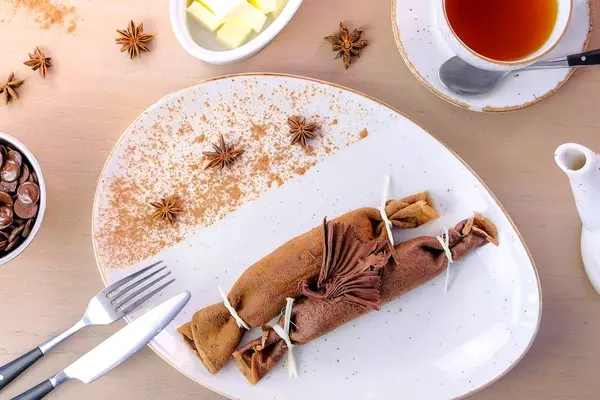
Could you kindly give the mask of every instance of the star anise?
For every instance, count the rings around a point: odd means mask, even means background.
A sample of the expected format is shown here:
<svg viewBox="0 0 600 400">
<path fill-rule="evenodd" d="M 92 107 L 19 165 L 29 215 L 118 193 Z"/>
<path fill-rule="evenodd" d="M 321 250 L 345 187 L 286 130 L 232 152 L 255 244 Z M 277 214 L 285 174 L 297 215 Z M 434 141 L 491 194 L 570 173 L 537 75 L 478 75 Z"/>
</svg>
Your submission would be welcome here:
<svg viewBox="0 0 600 400">
<path fill-rule="evenodd" d="M 5 105 L 7 105 L 11 99 L 18 100 L 19 98 L 18 94 L 16 90 L 19 87 L 24 83 L 24 80 L 14 80 L 14 72 L 11 72 L 6 83 L 0 83 L 0 94 L 3 94 L 4 100 Z"/>
<path fill-rule="evenodd" d="M 150 203 L 152 207 L 156 209 L 152 216 L 153 219 L 159 219 L 164 221 L 168 221 L 171 225 L 174 223 L 176 215 L 182 213 L 183 209 L 177 205 L 177 200 L 173 198 L 166 199 L 162 198 L 160 202 L 154 202 Z"/>
<path fill-rule="evenodd" d="M 24 62 L 25 65 L 31 68 L 35 71 L 39 69 L 41 76 L 45 79 L 47 75 L 48 68 L 52 66 L 51 58 L 45 56 L 37 45 L 34 51 L 34 54 L 29 53 L 30 60 Z"/>
<path fill-rule="evenodd" d="M 116 30 L 122 36 L 116 39 L 116 43 L 122 45 L 121 52 L 128 51 L 131 60 L 135 57 L 141 57 L 141 51 L 151 52 L 150 51 L 146 44 L 154 38 L 154 35 L 143 33 L 143 23 L 138 26 L 132 20 L 129 24 L 127 30 Z"/>
<path fill-rule="evenodd" d="M 212 144 L 214 151 L 212 152 L 203 152 L 203 155 L 207 158 L 209 162 L 204 168 L 205 169 L 220 167 L 218 168 L 222 169 L 227 166 L 228 167 L 242 154 L 246 151 L 242 149 L 237 149 L 233 146 L 225 143 L 223 135 L 221 133 L 218 144 Z"/>
<path fill-rule="evenodd" d="M 290 129 L 290 134 L 292 135 L 291 142 L 292 145 L 298 143 L 304 148 L 308 147 L 307 146 L 307 140 L 316 138 L 316 134 L 315 132 L 318 127 L 316 123 L 306 123 L 306 120 L 304 118 L 297 116 L 292 116 L 288 118 L 288 122 Z"/>
<path fill-rule="evenodd" d="M 324 38 L 332 45 L 332 50 L 338 53 L 335 58 L 342 57 L 346 71 L 349 67 L 353 56 L 360 57 L 360 51 L 367 46 L 368 42 L 369 41 L 360 39 L 363 31 L 362 28 L 355 29 L 350 35 L 348 28 L 340 21 L 339 33 L 338 36 L 328 36 Z"/>
</svg>

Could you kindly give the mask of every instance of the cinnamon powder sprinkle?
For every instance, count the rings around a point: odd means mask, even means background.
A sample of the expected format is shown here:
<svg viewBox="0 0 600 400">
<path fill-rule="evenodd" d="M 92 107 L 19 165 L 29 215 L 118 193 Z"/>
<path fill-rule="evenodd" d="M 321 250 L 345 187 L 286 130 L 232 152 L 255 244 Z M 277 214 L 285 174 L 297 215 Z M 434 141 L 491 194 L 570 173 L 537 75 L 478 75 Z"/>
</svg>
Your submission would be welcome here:
<svg viewBox="0 0 600 400">
<path fill-rule="evenodd" d="M 34 17 L 34 21 L 43 29 L 48 29 L 55 25 L 64 25 L 66 19 L 73 18 L 75 17 L 76 7 L 59 3 L 49 0 L 12 0 L 13 9 L 25 9 L 30 15 Z M 76 28 L 76 22 L 71 20 L 67 30 L 70 34 L 74 32 Z"/>
<path fill-rule="evenodd" d="M 200 112 L 190 112 L 189 106 L 180 93 L 171 96 L 164 105 L 153 109 L 133 125 L 123 139 L 121 146 L 124 151 L 116 152 L 115 158 L 101 179 L 94 231 L 94 241 L 100 264 L 105 267 L 118 268 L 126 267 L 151 257 L 189 237 L 201 229 L 215 224 L 247 203 L 260 197 L 269 190 L 275 190 L 293 178 L 303 175 L 327 156 L 359 140 L 356 134 L 362 127 L 354 125 L 344 125 L 342 133 L 336 133 L 336 140 L 332 141 L 327 137 L 332 119 L 320 117 L 314 121 L 324 127 L 321 136 L 315 139 L 307 152 L 299 146 L 290 146 L 287 117 L 295 113 L 309 115 L 316 98 L 325 97 L 333 110 L 329 115 L 341 115 L 348 109 L 335 89 L 307 82 L 294 90 L 285 91 L 287 85 L 268 90 L 253 77 L 233 78 L 233 89 L 225 94 L 210 92 L 201 87 L 186 95 L 186 99 L 194 98 Z M 202 151 L 206 150 L 206 143 L 216 142 L 222 133 L 228 140 L 245 150 L 244 156 L 237 160 L 235 168 L 206 172 L 201 168 Z M 168 229 L 148 215 L 148 203 L 165 196 L 176 192 L 185 204 L 185 212 L 178 215 L 178 223 Z M 236 107 L 230 107 L 231 97 L 235 93 Z M 255 100 L 262 94 L 265 100 L 258 105 Z"/>
</svg>

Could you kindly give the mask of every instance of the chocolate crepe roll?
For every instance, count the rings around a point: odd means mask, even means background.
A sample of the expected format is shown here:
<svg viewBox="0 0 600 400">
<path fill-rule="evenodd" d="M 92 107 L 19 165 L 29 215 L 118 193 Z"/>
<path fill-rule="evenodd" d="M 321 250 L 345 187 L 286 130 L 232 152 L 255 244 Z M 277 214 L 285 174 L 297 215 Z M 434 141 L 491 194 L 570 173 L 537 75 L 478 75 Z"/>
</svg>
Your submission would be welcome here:
<svg viewBox="0 0 600 400">
<path fill-rule="evenodd" d="M 285 304 L 287 297 L 295 298 L 300 296 L 299 284 L 319 274 L 323 252 L 323 225 L 289 241 L 247 269 L 232 287 L 227 297 L 232 306 L 244 322 L 251 327 L 262 326 L 278 315 Z M 190 322 L 179 328 L 186 341 L 211 373 L 216 373 L 225 365 L 239 344 L 245 331 L 243 327 L 239 327 L 222 302 L 197 311 Z M 427 191 L 399 200 L 391 200 L 387 202 L 385 210 L 394 227 L 405 228 L 415 228 L 438 217 Z M 333 221 L 352 226 L 357 240 L 364 243 L 374 240 L 387 241 L 387 233 L 379 211 L 375 208 L 362 208 L 343 215 Z"/>
<path fill-rule="evenodd" d="M 378 309 L 379 305 L 395 300 L 404 294 L 436 277 L 448 267 L 448 258 L 442 245 L 436 237 L 419 237 L 395 246 L 393 257 L 386 256 L 387 263 L 382 269 L 376 257 L 366 260 L 351 260 L 349 266 L 346 257 L 339 257 L 340 250 L 355 245 L 340 235 L 334 237 L 339 230 L 334 222 L 324 229 L 326 235 L 330 236 L 327 240 L 328 245 L 319 277 L 317 282 L 306 281 L 301 288 L 302 296 L 293 303 L 290 333 L 290 340 L 297 345 L 305 344 L 374 309 Z M 259 380 L 275 367 L 278 361 L 286 355 L 287 349 L 285 342 L 272 328 L 265 327 L 261 337 L 248 343 L 233 354 L 239 369 L 252 384 L 256 384 Z M 453 261 L 459 261 L 478 248 L 490 242 L 497 245 L 497 230 L 492 222 L 476 214 L 473 218 L 461 222 L 449 231 L 449 247 Z M 376 281 L 365 279 L 374 275 L 380 280 Z M 278 323 L 283 326 L 283 316 Z"/>
</svg>

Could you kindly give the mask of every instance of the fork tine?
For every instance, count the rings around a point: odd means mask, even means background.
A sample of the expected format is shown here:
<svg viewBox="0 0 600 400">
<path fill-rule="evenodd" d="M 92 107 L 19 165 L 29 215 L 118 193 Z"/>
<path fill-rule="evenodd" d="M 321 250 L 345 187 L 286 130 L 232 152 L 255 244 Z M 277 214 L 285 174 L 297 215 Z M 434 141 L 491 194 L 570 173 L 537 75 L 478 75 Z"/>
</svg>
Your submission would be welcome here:
<svg viewBox="0 0 600 400">
<path fill-rule="evenodd" d="M 164 261 L 159 261 L 154 263 L 149 266 L 142 269 L 125 277 L 118 281 L 110 285 L 103 290 L 108 298 L 112 293 L 112 292 L 121 287 L 135 278 L 159 264 Z"/>
<path fill-rule="evenodd" d="M 125 295 L 129 293 L 135 288 L 149 279 L 155 276 L 169 267 L 163 266 L 157 270 L 130 284 L 126 287 L 114 291 L 111 297 L 111 304 L 116 304 L 114 303 Z"/>
<path fill-rule="evenodd" d="M 168 272 L 164 274 L 140 288 L 136 290 L 131 294 L 127 293 L 127 297 L 124 299 L 117 302 L 113 301 L 110 303 L 116 308 L 120 308 L 124 305 L 150 288 L 171 274 L 171 271 L 166 271 Z"/>
<path fill-rule="evenodd" d="M 172 279 L 156 289 L 146 295 L 138 300 L 137 300 L 126 308 L 127 309 L 122 310 L 123 314 L 126 315 L 138 307 L 156 294 L 158 293 L 171 284 L 176 280 Z"/>
</svg>

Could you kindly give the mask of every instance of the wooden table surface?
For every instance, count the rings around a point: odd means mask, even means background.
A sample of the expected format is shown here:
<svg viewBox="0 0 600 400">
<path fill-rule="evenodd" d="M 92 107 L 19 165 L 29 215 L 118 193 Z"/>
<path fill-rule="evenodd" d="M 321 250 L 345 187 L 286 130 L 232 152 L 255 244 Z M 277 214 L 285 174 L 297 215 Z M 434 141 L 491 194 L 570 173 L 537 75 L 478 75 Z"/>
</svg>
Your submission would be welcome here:
<svg viewBox="0 0 600 400">
<path fill-rule="evenodd" d="M 507 209 L 521 231 L 535 259 L 541 278 L 544 299 L 542 327 L 528 355 L 504 378 L 472 398 L 490 400 L 521 399 L 598 399 L 600 391 L 598 368 L 600 361 L 600 300 L 584 273 L 579 250 L 580 224 L 567 180 L 553 162 L 553 152 L 559 144 L 573 141 L 600 151 L 599 103 L 600 69 L 579 70 L 564 88 L 544 102 L 524 110 L 501 114 L 481 114 L 460 109 L 439 99 L 419 83 L 408 70 L 398 52 L 392 35 L 390 1 L 306 0 L 293 20 L 267 48 L 247 61 L 227 66 L 209 66 L 189 56 L 179 45 L 171 31 L 166 0 L 74 1 L 79 19 L 74 34 L 67 33 L 65 26 L 42 30 L 24 10 L 14 12 L 10 0 L 0 1 L 0 76 L 3 80 L 12 70 L 28 80 L 19 92 L 22 99 L 0 109 L 0 130 L 12 134 L 25 143 L 41 162 L 48 183 L 48 208 L 40 233 L 22 256 L 0 269 L 0 364 L 9 361 L 67 327 L 79 318 L 89 298 L 102 288 L 92 251 L 90 219 L 96 182 L 104 162 L 117 138 L 143 110 L 166 94 L 213 76 L 238 72 L 284 72 L 318 78 L 360 90 L 400 109 L 454 149 L 485 181 Z M 89 386 L 69 382 L 49 399 L 222 399 L 174 370 L 147 348 L 114 372 Z M 68 365 L 119 328 L 121 323 L 109 327 L 89 329 L 62 345 L 1 394 L 0 399 L 9 398 Z M 352 26 L 363 25 L 370 45 L 347 73 L 339 60 L 333 61 L 330 47 L 321 37 L 335 32 L 340 19 Z M 147 31 L 157 35 L 150 54 L 132 63 L 114 42 L 116 28 L 125 28 L 130 18 L 144 23 Z M 46 82 L 21 64 L 37 44 L 43 47 L 56 64 Z M 600 47 L 600 32 L 593 32 L 591 47 Z"/>
</svg>

